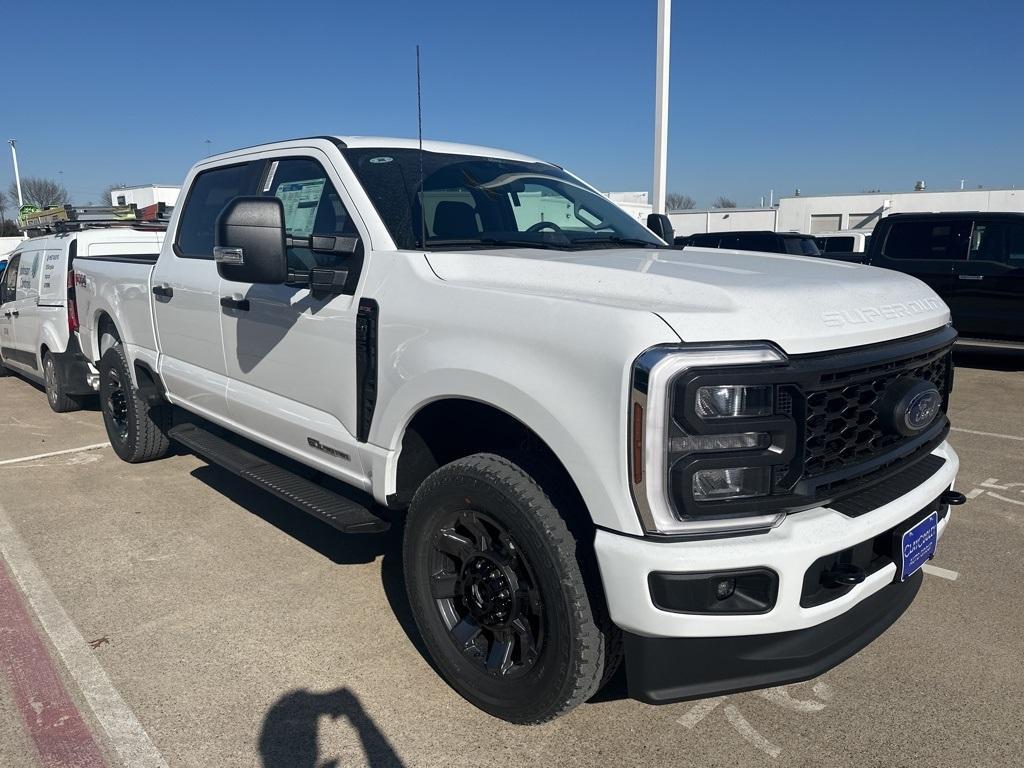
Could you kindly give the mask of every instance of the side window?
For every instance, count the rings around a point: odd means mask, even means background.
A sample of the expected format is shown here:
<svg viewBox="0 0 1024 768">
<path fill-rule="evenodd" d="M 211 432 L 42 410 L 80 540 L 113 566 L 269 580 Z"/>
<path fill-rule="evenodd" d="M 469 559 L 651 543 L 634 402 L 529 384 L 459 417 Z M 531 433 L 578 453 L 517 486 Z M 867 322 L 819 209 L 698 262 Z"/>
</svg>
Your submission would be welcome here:
<svg viewBox="0 0 1024 768">
<path fill-rule="evenodd" d="M 968 235 L 970 231 L 970 221 L 937 222 L 896 222 L 892 224 L 884 245 L 883 256 L 895 259 L 908 259 L 957 260 L 966 258 Z"/>
<path fill-rule="evenodd" d="M 1011 224 L 1007 226 L 1006 239 L 1006 252 L 1007 262 L 1013 267 L 1024 268 L 1024 223 L 1020 224 Z"/>
<path fill-rule="evenodd" d="M 305 238 L 315 235 L 357 236 L 358 232 L 335 187 L 318 161 L 308 158 L 290 158 L 272 161 L 268 167 L 260 191 L 263 196 L 274 196 L 281 200 L 284 208 L 286 232 L 289 236 Z M 340 267 L 350 258 L 349 254 L 315 252 L 305 247 L 288 247 L 288 262 L 290 269 L 307 270 L 317 267 Z"/>
<path fill-rule="evenodd" d="M 1005 226 L 999 222 L 991 222 L 977 221 L 971 233 L 969 255 L 969 259 L 977 261 L 987 261 L 1006 262 Z"/>
<path fill-rule="evenodd" d="M 17 296 L 17 278 L 20 266 L 20 254 L 12 257 L 8 264 L 6 269 L 3 274 L 3 280 L 0 284 L 0 304 L 4 304 L 16 300 Z"/>
<path fill-rule="evenodd" d="M 194 181 L 186 199 L 177 231 L 176 250 L 181 257 L 212 260 L 216 221 L 226 204 L 233 198 L 249 192 L 251 174 L 250 163 L 219 168 L 200 173 Z"/>
</svg>

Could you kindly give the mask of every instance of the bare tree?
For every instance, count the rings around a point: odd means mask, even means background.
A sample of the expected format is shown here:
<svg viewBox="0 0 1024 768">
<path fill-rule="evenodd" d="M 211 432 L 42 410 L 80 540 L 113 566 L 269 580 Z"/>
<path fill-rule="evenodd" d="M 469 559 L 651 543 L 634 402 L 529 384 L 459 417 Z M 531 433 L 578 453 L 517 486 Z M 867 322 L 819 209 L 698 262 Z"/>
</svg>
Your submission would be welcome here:
<svg viewBox="0 0 1024 768">
<path fill-rule="evenodd" d="M 44 208 L 66 204 L 70 202 L 70 196 L 65 188 L 53 180 L 36 177 L 23 177 L 21 181 L 22 193 L 24 204 L 29 204 Z M 9 194 L 12 199 L 17 199 L 17 187 L 13 182 L 9 188 Z"/>
<path fill-rule="evenodd" d="M 677 211 L 682 210 L 690 210 L 696 208 L 696 201 L 688 195 L 677 193 L 668 193 L 666 197 L 666 204 L 667 210 Z"/>
<path fill-rule="evenodd" d="M 717 208 L 737 208 L 737 203 L 732 199 L 725 196 L 720 196 L 712 202 L 712 207 Z"/>
</svg>

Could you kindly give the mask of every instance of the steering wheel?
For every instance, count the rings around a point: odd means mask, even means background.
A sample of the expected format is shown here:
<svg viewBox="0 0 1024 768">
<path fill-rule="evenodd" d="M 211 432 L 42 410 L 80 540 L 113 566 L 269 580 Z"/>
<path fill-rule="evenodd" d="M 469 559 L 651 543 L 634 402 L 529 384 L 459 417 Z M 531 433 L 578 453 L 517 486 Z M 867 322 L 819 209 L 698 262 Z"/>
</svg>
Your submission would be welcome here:
<svg viewBox="0 0 1024 768">
<path fill-rule="evenodd" d="M 557 233 L 562 233 L 562 228 L 553 222 L 546 221 L 542 221 L 530 226 L 526 231 L 528 233 L 533 233 L 538 232 L 544 229 L 550 229 Z"/>
</svg>

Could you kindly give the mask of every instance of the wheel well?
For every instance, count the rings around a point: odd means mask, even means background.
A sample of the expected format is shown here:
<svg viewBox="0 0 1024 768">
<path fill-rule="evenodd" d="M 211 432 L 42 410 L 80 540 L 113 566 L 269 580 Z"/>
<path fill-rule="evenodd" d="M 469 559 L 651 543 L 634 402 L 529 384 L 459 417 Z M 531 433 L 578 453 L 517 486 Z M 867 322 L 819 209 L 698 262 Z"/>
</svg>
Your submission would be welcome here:
<svg viewBox="0 0 1024 768">
<path fill-rule="evenodd" d="M 100 313 L 96 326 L 97 328 L 96 342 L 97 348 L 97 360 L 101 357 L 106 350 L 102 348 L 102 342 L 104 335 L 109 333 L 119 342 L 121 339 L 114 322 L 107 313 Z"/>
<path fill-rule="evenodd" d="M 461 399 L 446 399 L 428 404 L 417 413 L 408 426 L 403 437 L 397 468 L 396 494 L 389 498 L 389 506 L 402 508 L 408 505 L 420 484 L 437 468 L 463 457 L 477 453 L 494 453 L 515 461 L 539 483 L 562 511 L 585 509 L 581 496 L 569 473 L 552 449 L 532 430 L 513 416 L 492 406 L 480 402 Z"/>
</svg>

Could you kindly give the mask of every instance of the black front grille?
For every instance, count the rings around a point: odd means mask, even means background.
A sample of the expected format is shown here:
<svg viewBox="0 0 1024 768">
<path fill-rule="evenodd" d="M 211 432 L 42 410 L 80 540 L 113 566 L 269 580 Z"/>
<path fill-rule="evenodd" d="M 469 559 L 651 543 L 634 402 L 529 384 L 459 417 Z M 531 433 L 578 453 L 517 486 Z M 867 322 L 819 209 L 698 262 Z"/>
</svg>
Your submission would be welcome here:
<svg viewBox="0 0 1024 768">
<path fill-rule="evenodd" d="M 878 409 L 879 401 L 893 384 L 904 378 L 922 379 L 933 383 L 946 400 L 951 362 L 949 349 L 937 352 L 847 369 L 839 369 L 820 374 L 819 382 L 825 386 L 801 392 L 805 413 L 802 441 L 803 453 L 803 479 L 813 478 L 839 470 L 848 470 L 877 457 L 911 440 L 884 427 Z M 782 400 L 794 396 L 781 388 L 776 404 L 792 406 Z"/>
</svg>

